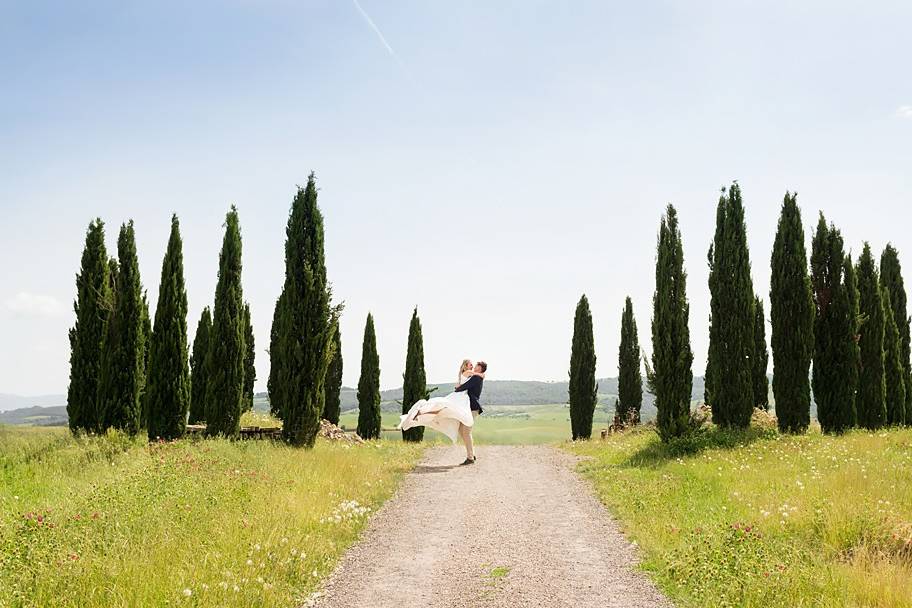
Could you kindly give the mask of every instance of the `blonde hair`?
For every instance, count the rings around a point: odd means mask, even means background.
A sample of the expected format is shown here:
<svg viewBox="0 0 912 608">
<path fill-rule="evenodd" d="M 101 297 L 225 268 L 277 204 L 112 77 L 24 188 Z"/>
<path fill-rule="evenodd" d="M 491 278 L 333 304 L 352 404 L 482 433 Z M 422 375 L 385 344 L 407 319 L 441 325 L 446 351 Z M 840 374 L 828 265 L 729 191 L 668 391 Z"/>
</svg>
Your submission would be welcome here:
<svg viewBox="0 0 912 608">
<path fill-rule="evenodd" d="M 471 364 L 471 359 L 464 359 L 460 365 L 457 381 L 457 386 L 462 383 L 462 377 L 464 372 L 467 368 L 467 365 Z"/>
</svg>

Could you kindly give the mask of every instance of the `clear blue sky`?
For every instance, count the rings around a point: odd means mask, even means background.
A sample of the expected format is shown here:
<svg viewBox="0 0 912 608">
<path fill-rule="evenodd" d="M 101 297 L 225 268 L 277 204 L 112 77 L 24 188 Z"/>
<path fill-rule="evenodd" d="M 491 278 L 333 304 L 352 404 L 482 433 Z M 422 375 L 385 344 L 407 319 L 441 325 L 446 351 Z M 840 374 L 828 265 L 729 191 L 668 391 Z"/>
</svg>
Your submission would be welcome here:
<svg viewBox="0 0 912 608">
<path fill-rule="evenodd" d="M 866 238 L 879 251 L 888 240 L 898 247 L 912 282 L 912 81 L 910 74 L 912 5 L 907 1 L 855 2 L 583 2 L 420 2 L 247 0 L 212 2 L 0 2 L 0 266 L 0 392 L 30 394 L 65 392 L 68 380 L 68 341 L 74 285 L 86 225 L 95 215 L 106 219 L 112 252 L 120 222 L 135 218 L 143 280 L 154 305 L 171 212 L 182 218 L 192 337 L 201 309 L 213 299 L 223 216 L 231 202 L 239 207 L 244 238 L 245 296 L 251 303 L 258 347 L 258 390 L 265 390 L 269 324 L 282 281 L 284 227 L 295 186 L 316 170 L 327 231 L 327 260 L 336 295 L 347 303 L 342 329 L 346 385 L 357 383 L 364 318 L 369 309 L 376 317 L 384 388 L 400 384 L 410 312 L 416 304 L 422 317 L 429 380 L 450 381 L 462 357 L 487 358 L 492 379 L 566 379 L 573 309 L 583 291 L 592 302 L 601 375 L 615 375 L 621 307 L 631 294 L 647 351 L 656 231 L 664 204 L 675 202 L 682 217 L 697 375 L 704 371 L 708 298 L 705 261 L 719 188 L 737 178 L 744 191 L 756 291 L 768 298 L 769 258 L 779 206 L 786 189 L 798 191 L 808 231 L 820 208 L 841 228 L 856 254 Z"/>
</svg>

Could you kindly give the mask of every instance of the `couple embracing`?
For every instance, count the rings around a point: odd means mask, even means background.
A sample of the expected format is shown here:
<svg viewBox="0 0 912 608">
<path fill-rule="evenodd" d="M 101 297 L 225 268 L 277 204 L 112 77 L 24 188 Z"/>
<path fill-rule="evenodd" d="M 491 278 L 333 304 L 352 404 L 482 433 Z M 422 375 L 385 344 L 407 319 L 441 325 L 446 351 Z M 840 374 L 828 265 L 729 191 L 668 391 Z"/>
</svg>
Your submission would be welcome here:
<svg viewBox="0 0 912 608">
<path fill-rule="evenodd" d="M 430 427 L 446 435 L 455 443 L 458 436 L 462 438 L 466 449 L 466 459 L 461 465 L 470 465 L 475 463 L 472 429 L 475 418 L 483 412 L 479 401 L 487 368 L 487 364 L 483 360 L 474 365 L 471 360 L 465 359 L 460 366 L 457 384 L 454 392 L 444 397 L 417 401 L 406 414 L 401 416 L 401 421 L 397 428 L 405 430 L 419 426 Z"/>
</svg>

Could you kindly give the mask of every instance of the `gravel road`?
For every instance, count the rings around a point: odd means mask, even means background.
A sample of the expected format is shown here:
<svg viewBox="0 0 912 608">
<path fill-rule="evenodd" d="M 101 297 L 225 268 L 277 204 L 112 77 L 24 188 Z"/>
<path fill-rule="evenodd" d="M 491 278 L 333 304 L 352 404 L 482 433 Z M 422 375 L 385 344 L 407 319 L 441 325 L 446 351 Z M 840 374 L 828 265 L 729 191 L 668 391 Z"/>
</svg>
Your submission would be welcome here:
<svg viewBox="0 0 912 608">
<path fill-rule="evenodd" d="M 477 465 L 462 467 L 453 466 L 465 457 L 461 446 L 430 449 L 422 463 L 406 478 L 396 495 L 373 517 L 360 542 L 347 553 L 321 593 L 306 604 L 323 608 L 357 608 L 564 607 L 582 608 L 671 606 L 645 575 L 635 570 L 636 552 L 585 483 L 573 471 L 575 457 L 557 449 L 540 446 L 483 446 L 477 449 Z"/>
</svg>

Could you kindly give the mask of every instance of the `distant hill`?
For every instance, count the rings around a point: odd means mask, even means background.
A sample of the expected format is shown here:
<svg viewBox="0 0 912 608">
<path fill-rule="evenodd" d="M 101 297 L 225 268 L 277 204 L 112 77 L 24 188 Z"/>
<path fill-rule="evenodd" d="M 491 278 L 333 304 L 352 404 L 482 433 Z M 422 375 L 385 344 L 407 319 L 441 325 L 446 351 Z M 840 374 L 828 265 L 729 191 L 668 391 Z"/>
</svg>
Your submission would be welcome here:
<svg viewBox="0 0 912 608">
<path fill-rule="evenodd" d="M 65 405 L 67 400 L 66 395 L 45 395 L 28 397 L 11 394 L 0 393 L 0 412 L 16 409 L 25 408 L 36 406 L 44 407 Z"/>
<path fill-rule="evenodd" d="M 68 419 L 65 405 L 47 407 L 35 406 L 0 412 L 0 424 L 22 424 L 40 426 L 63 426 L 67 424 Z"/>
</svg>

